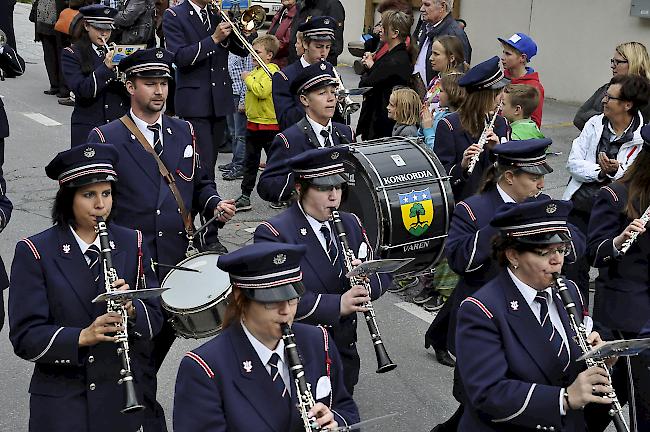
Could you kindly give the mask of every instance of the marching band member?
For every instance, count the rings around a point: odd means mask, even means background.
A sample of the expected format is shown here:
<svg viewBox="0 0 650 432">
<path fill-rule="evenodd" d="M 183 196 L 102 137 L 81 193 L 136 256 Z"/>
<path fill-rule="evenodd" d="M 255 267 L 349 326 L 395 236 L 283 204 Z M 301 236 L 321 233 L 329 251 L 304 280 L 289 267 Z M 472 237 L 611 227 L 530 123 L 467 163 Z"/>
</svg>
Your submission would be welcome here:
<svg viewBox="0 0 650 432">
<path fill-rule="evenodd" d="M 459 85 L 466 90 L 467 96 L 457 111 L 443 118 L 437 125 L 435 137 L 434 151 L 450 176 L 454 198 L 458 201 L 477 193 L 484 170 L 492 163 L 491 152 L 495 145 L 507 139 L 507 125 L 503 116 L 497 115 L 493 128 L 486 131 L 487 123 L 494 115 L 501 98 L 501 90 L 508 82 L 499 66 L 499 58 L 496 56 L 471 68 L 459 81 Z M 469 175 L 467 169 L 473 156 L 480 152 L 482 152 L 473 172 Z M 487 132 L 487 142 L 482 150 L 477 144 L 483 131 Z"/>
<path fill-rule="evenodd" d="M 378 299 L 390 284 L 391 278 L 387 275 L 373 275 L 370 279 L 370 293 L 362 286 L 357 285 L 350 287 L 342 262 L 341 247 L 330 223 L 331 210 L 339 207 L 343 188 L 346 184 L 343 163 L 349 152 L 347 147 L 311 149 L 287 161 L 296 180 L 295 187 L 298 199 L 290 208 L 258 226 L 253 239 L 256 243 L 267 241 L 309 245 L 300 266 L 305 269 L 304 282 L 306 291 L 299 303 L 296 320 L 310 324 L 331 326 L 330 331 L 343 360 L 346 387 L 351 395 L 359 378 L 360 361 L 356 346 L 357 312 L 367 311 L 362 306 L 366 301 Z M 372 248 L 361 222 L 354 214 L 341 213 L 350 246 L 356 256 L 372 259 Z"/>
<path fill-rule="evenodd" d="M 177 377 L 174 399 L 174 429 L 178 431 L 306 431 L 299 414 L 296 385 L 289 375 L 290 359 L 287 355 L 281 329 L 281 324 L 292 324 L 296 344 L 301 356 L 306 380 L 316 403 L 308 412 L 322 428 L 329 429 L 356 423 L 359 419 L 357 407 L 343 385 L 342 366 L 337 349 L 329 340 L 327 330 L 293 322 L 299 298 L 304 292 L 300 262 L 307 248 L 301 245 L 277 243 L 251 244 L 219 258 L 217 266 L 229 273 L 233 289 L 224 320 L 224 330 L 219 336 L 186 354 L 181 363 Z"/>
<path fill-rule="evenodd" d="M 334 76 L 332 65 L 326 62 L 319 62 L 304 68 L 300 74 L 291 84 L 291 93 L 297 96 L 305 110 L 305 115 L 296 123 L 276 136 L 271 145 L 270 151 L 267 157 L 267 166 L 260 176 L 257 188 L 259 194 L 265 201 L 276 202 L 288 200 L 293 190 L 293 176 L 286 163 L 288 159 L 310 149 L 340 145 L 354 141 L 352 130 L 349 126 L 331 121 L 336 108 L 336 88 L 338 83 Z"/>
<path fill-rule="evenodd" d="M 459 309 L 456 337 L 457 364 L 468 401 L 458 430 L 475 432 L 488 431 L 526 431 L 540 430 L 585 431 L 584 407 L 588 404 L 611 404 L 611 400 L 603 395 L 611 391 L 607 370 L 595 366 L 586 370 L 576 359 L 583 353 L 574 339 L 568 315 L 561 300 L 551 289 L 554 282 L 553 273 L 560 272 L 565 255 L 571 251 L 571 239 L 566 221 L 571 206 L 569 202 L 544 198 L 520 204 L 505 204 L 491 222 L 492 228 L 500 230 L 493 251 L 502 269 L 494 279 L 462 302 Z M 564 280 L 578 311 L 583 311 L 583 304 L 575 284 Z M 593 347 L 603 342 L 597 332 L 591 332 L 591 319 L 585 316 L 588 336 L 586 342 Z"/>
<path fill-rule="evenodd" d="M 492 258 L 491 249 L 492 239 L 499 231 L 489 224 L 496 212 L 504 203 L 521 203 L 532 197 L 538 196 L 548 198 L 545 194 L 540 195 L 544 187 L 544 176 L 553 172 L 546 159 L 546 149 L 553 142 L 549 139 L 531 139 L 504 143 L 495 147 L 496 162 L 494 166 L 488 169 L 481 192 L 457 203 L 451 222 L 445 250 L 450 268 L 461 277 L 451 295 L 430 326 L 425 336 L 425 347 L 433 346 L 438 361 L 443 364 L 453 366 L 453 361 L 447 351 L 455 352 L 456 314 L 459 306 L 465 298 L 472 295 L 496 276 L 499 271 L 498 263 Z M 577 229 L 569 225 L 572 245 L 569 260 L 573 261 L 585 252 L 585 236 Z M 462 411 L 462 404 L 455 415 L 445 423 L 445 430 L 455 430 Z M 454 394 L 462 402 L 461 389 L 455 375 Z"/>
<path fill-rule="evenodd" d="M 604 326 L 603 331 L 610 331 L 615 339 L 632 339 L 642 336 L 644 324 L 650 323 L 650 296 L 648 267 L 650 263 L 645 223 L 640 217 L 650 205 L 650 179 L 647 168 L 650 163 L 650 124 L 640 128 L 644 143 L 640 153 L 621 179 L 600 189 L 594 204 L 589 224 L 588 245 L 589 259 L 593 266 L 599 268 L 599 275 L 596 281 L 596 292 L 593 317 L 598 326 Z M 618 363 L 614 368 L 631 369 L 631 379 L 635 392 L 637 431 L 650 430 L 650 372 L 647 357 L 635 356 Z M 619 386 L 615 379 L 614 385 L 620 399 L 629 399 L 627 386 L 622 381 Z M 639 236 L 624 253 L 623 246 L 634 233 Z M 609 419 L 598 428 L 593 430 L 604 430 Z"/>
<path fill-rule="evenodd" d="M 203 165 L 210 178 L 214 180 L 216 163 L 219 149 L 223 144 L 223 139 L 226 126 L 226 116 L 234 111 L 231 80 L 228 70 L 228 52 L 244 57 L 248 55 L 241 42 L 231 35 L 232 29 L 210 5 L 213 0 L 187 0 L 176 6 L 166 9 L 163 16 L 163 25 L 166 47 L 174 56 L 174 62 L 177 68 L 176 78 L 175 111 L 178 116 L 188 121 L 193 125 Z"/>
<path fill-rule="evenodd" d="M 75 96 L 75 104 L 71 119 L 71 147 L 85 144 L 88 134 L 93 127 L 100 126 L 118 118 L 126 113 L 129 107 L 128 96 L 122 83 L 118 80 L 115 67 L 112 62 L 113 52 L 105 45 L 111 35 L 113 27 L 113 20 L 118 10 L 101 5 L 95 4 L 78 9 L 84 18 L 83 27 L 80 38 L 71 46 L 63 49 L 61 59 L 63 72 L 68 86 Z"/>
<path fill-rule="evenodd" d="M 218 221 L 226 222 L 235 214 L 234 201 L 222 199 L 217 192 L 214 181 L 200 165 L 191 124 L 162 114 L 168 92 L 168 82 L 171 72 L 172 54 L 162 49 L 157 48 L 137 51 L 121 61 L 120 65 L 126 76 L 126 87 L 131 97 L 131 109 L 125 118 L 94 129 L 88 139 L 111 143 L 121 156 L 115 168 L 121 177 L 120 188 L 117 198 L 115 222 L 125 226 L 142 230 L 145 243 L 150 251 L 154 262 L 173 265 L 184 259 L 188 244 L 188 235 L 193 229 L 191 210 L 200 211 L 204 217 L 209 218 L 221 211 L 225 211 Z M 162 329 L 153 342 L 151 370 L 155 371 L 149 379 L 155 382 L 155 373 L 159 369 L 176 337 L 175 332 L 166 319 Z M 163 176 L 153 153 L 157 154 L 162 164 L 174 181 L 173 188 Z M 169 267 L 157 266 L 157 273 L 160 281 L 169 272 Z M 156 416 L 159 422 L 164 423 L 162 408 L 158 404 Z M 145 396 L 155 398 L 155 394 Z"/>
<path fill-rule="evenodd" d="M 139 413 L 123 414 L 119 411 L 125 407 L 124 391 L 118 383 L 122 364 L 117 352 L 116 338 L 110 335 L 120 329 L 121 316 L 113 312 L 107 313 L 107 303 L 90 303 L 99 294 L 105 292 L 103 261 L 100 256 L 99 237 L 95 231 L 96 217 L 100 216 L 107 220 L 114 267 L 120 279 L 113 284 L 114 289 L 135 289 L 156 286 L 158 282 L 149 264 L 149 254 L 140 232 L 114 225 L 110 219 L 117 176 L 114 167 L 119 155 L 112 145 L 86 144 L 58 154 L 45 169 L 48 176 L 60 184 L 52 210 L 53 227 L 18 242 L 12 266 L 8 314 L 10 327 L 9 337 L 17 355 L 35 364 L 30 386 L 29 431 L 137 431 L 143 418 Z M 157 333 L 162 323 L 158 300 L 135 300 L 126 304 L 129 318 L 128 330 L 131 348 L 143 344 Z M 139 383 L 142 372 L 140 358 L 132 353 L 131 357 L 137 390 L 143 390 Z"/>
<path fill-rule="evenodd" d="M 301 103 L 298 95 L 291 91 L 294 80 L 300 75 L 304 68 L 321 62 L 328 57 L 334 40 L 337 24 L 334 18 L 327 16 L 316 16 L 298 26 L 298 30 L 302 35 L 302 45 L 304 52 L 298 60 L 290 64 L 274 75 L 272 84 L 273 100 L 277 119 L 281 130 L 287 129 L 302 119 L 305 114 L 305 109 Z"/>
</svg>

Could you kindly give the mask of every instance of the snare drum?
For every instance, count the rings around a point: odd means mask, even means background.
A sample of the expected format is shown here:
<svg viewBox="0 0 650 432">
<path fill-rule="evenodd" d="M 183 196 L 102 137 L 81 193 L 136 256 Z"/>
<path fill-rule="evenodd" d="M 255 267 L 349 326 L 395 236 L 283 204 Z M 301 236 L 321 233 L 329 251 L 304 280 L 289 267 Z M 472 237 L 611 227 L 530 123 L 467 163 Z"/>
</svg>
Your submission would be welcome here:
<svg viewBox="0 0 650 432">
<path fill-rule="evenodd" d="M 382 258 L 415 258 L 412 262 L 398 271 L 400 275 L 413 275 L 426 272 L 437 264 L 442 255 L 454 204 L 449 178 L 435 154 L 419 144 L 415 138 L 395 137 L 368 141 L 350 145 L 354 173 L 350 175 L 350 181 L 341 208 L 358 215 L 363 222 L 370 241 L 374 243 L 375 256 Z"/>
<path fill-rule="evenodd" d="M 220 332 L 227 304 L 228 297 L 231 292 L 229 275 L 217 267 L 218 254 L 211 252 L 207 252 L 194 255 L 180 262 L 178 266 L 197 270 L 201 273 L 172 269 L 164 279 L 161 286 L 169 289 L 161 294 L 161 305 L 171 316 L 170 321 L 173 328 L 179 336 L 196 339 L 213 336 Z"/>
</svg>

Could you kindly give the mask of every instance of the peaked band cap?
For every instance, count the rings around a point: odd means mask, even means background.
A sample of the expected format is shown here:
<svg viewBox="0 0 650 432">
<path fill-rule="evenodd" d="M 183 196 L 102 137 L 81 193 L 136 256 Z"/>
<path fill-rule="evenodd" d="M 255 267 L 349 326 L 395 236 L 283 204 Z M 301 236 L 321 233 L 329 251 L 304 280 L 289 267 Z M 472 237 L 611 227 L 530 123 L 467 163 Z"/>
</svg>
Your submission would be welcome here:
<svg viewBox="0 0 650 432">
<path fill-rule="evenodd" d="M 235 286 L 241 289 L 243 294 L 250 299 L 263 303 L 277 302 L 294 299 L 300 297 L 304 291 L 302 284 L 302 273 L 300 267 L 300 262 L 307 249 L 305 245 L 300 245 L 270 242 L 263 242 L 245 246 L 235 251 L 219 257 L 217 264 L 218 268 L 229 273 L 231 282 Z"/>
<path fill-rule="evenodd" d="M 347 183 L 347 179 L 344 175 L 345 171 L 344 163 L 347 159 L 349 154 L 349 148 L 346 146 L 338 146 L 334 147 L 326 147 L 309 150 L 291 158 L 287 162 L 295 177 L 302 179 L 309 180 L 311 184 L 325 186 L 334 186 Z"/>
<path fill-rule="evenodd" d="M 316 16 L 306 19 L 308 20 L 298 26 L 298 31 L 302 32 L 303 38 L 311 40 L 328 40 L 335 41 L 335 31 L 339 24 L 333 17 L 327 16 Z"/>
<path fill-rule="evenodd" d="M 101 29 L 113 29 L 114 19 L 118 12 L 116 9 L 98 4 L 94 4 L 82 7 L 78 10 L 83 16 L 86 22 L 96 28 Z"/>
<path fill-rule="evenodd" d="M 505 86 L 511 82 L 505 76 L 499 65 L 500 62 L 499 57 L 495 56 L 481 63 L 480 63 L 473 67 L 464 75 L 459 80 L 459 86 L 464 87 L 469 93 L 485 89 L 499 89 Z"/>
<path fill-rule="evenodd" d="M 165 49 L 159 48 L 146 49 L 138 50 L 122 59 L 119 64 L 120 68 L 127 76 L 150 77 L 172 78 L 171 74 L 173 58 L 173 54 Z"/>
<path fill-rule="evenodd" d="M 338 81 L 334 74 L 333 67 L 328 61 L 322 61 L 305 67 L 291 84 L 290 88 L 291 94 L 298 95 L 315 90 L 322 87 L 333 85 L 337 85 Z"/>
<path fill-rule="evenodd" d="M 559 200 L 553 200 L 546 196 L 542 196 L 538 198 L 530 198 L 522 203 L 507 203 L 500 207 L 490 224 L 499 230 L 502 237 L 507 238 L 513 238 L 520 242 L 530 244 L 550 244 L 567 242 L 571 240 L 567 219 L 572 206 L 571 201 Z"/>
<path fill-rule="evenodd" d="M 68 150 L 58 153 L 53 159 L 45 168 L 46 173 L 48 177 L 59 182 L 60 187 L 77 187 L 100 182 L 117 181 L 117 175 L 114 167 L 119 159 L 119 154 L 113 145 L 109 144 L 87 143 L 87 144 L 76 146 Z"/>
<path fill-rule="evenodd" d="M 498 144 L 492 151 L 497 157 L 497 164 L 504 166 L 511 166 L 532 174 L 543 175 L 554 172 L 552 168 L 547 162 L 546 153 L 546 149 L 552 144 L 552 140 L 548 138 L 541 139 L 534 139 L 510 141 L 502 144 Z"/>
</svg>

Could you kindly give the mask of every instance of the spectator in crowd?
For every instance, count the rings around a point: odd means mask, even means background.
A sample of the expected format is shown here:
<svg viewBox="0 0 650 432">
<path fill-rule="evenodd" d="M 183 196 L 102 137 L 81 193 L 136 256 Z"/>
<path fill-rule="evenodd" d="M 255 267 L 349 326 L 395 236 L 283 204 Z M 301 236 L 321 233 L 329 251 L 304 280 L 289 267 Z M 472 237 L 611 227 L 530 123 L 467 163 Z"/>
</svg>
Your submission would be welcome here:
<svg viewBox="0 0 650 432">
<path fill-rule="evenodd" d="M 523 33 L 515 33 L 508 39 L 498 38 L 503 48 L 501 60 L 504 70 L 505 76 L 510 79 L 512 84 L 525 84 L 536 88 L 539 93 L 539 102 L 537 107 L 531 117 L 538 127 L 541 127 L 544 96 L 544 89 L 539 80 L 539 74 L 528 65 L 533 56 L 537 54 L 537 46 L 533 39 Z"/>
<path fill-rule="evenodd" d="M 463 44 L 464 56 L 465 61 L 469 64 L 471 63 L 471 55 L 472 49 L 466 34 L 460 27 L 451 14 L 454 0 L 422 0 L 422 4 L 420 8 L 422 24 L 418 33 L 418 39 L 419 53 L 415 64 L 414 75 L 419 73 L 422 83 L 425 87 L 432 79 L 436 75 L 429 60 L 431 56 L 433 41 L 443 35 L 450 35 L 458 37 Z"/>
<path fill-rule="evenodd" d="M 397 87 L 392 90 L 387 108 L 388 118 L 395 122 L 393 129 L 392 136 L 409 137 L 413 137 L 417 136 L 419 119 L 419 115 L 422 105 L 418 94 L 413 90 L 409 88 L 403 88 Z"/>
<path fill-rule="evenodd" d="M 274 59 L 274 63 L 278 65 L 281 69 L 287 66 L 291 44 L 292 26 L 293 21 L 298 11 L 297 0 L 282 0 L 282 8 L 276 13 L 271 22 L 268 32 L 270 34 L 276 36 L 280 43 L 280 47 L 278 52 Z"/>
<path fill-rule="evenodd" d="M 250 72 L 253 68 L 252 56 L 242 57 L 229 52 L 228 64 L 228 68 L 232 82 L 234 112 L 227 116 L 227 123 L 232 142 L 232 151 L 233 157 L 231 162 L 218 166 L 219 170 L 224 172 L 222 178 L 227 181 L 243 179 L 243 169 L 246 147 L 246 131 L 247 119 L 245 109 L 246 86 L 242 78 L 242 72 Z"/>
<path fill-rule="evenodd" d="M 433 113 L 426 103 L 422 105 L 421 116 L 421 131 L 424 138 L 426 147 L 432 150 L 434 149 L 435 135 L 435 131 L 438 123 L 441 119 L 458 110 L 465 98 L 466 94 L 464 88 L 460 87 L 458 82 L 465 73 L 453 71 L 442 75 L 440 82 L 439 105 L 437 110 Z"/>
<path fill-rule="evenodd" d="M 41 42 L 43 53 L 43 57 L 48 77 L 50 88 L 43 91 L 48 95 L 55 95 L 62 99 L 61 103 L 65 105 L 73 105 L 72 101 L 63 99 L 68 98 L 69 94 L 64 77 L 61 65 L 61 50 L 66 46 L 63 35 L 55 30 L 54 26 L 61 12 L 66 6 L 63 1 L 51 0 L 43 0 L 37 2 L 36 9 L 36 40 Z"/>
<path fill-rule="evenodd" d="M 288 59 L 288 63 L 293 63 L 301 57 L 291 48 L 295 47 L 296 35 L 299 26 L 304 23 L 317 16 L 328 16 L 334 18 L 337 24 L 335 31 L 334 40 L 330 52 L 325 59 L 334 66 L 336 66 L 338 57 L 343 51 L 344 45 L 344 41 L 343 37 L 345 17 L 345 9 L 339 0 L 300 0 L 298 3 L 298 12 L 295 16 L 292 23 L 292 32 L 291 41 L 289 45 L 290 50 Z"/>
<path fill-rule="evenodd" d="M 441 89 L 441 78 L 443 74 L 455 71 L 463 73 L 469 68 L 464 60 L 464 55 L 462 43 L 459 38 L 454 36 L 444 35 L 435 40 L 432 45 L 430 60 L 432 69 L 435 73 L 433 78 L 428 84 L 428 89 L 424 99 L 430 110 L 433 112 L 437 110 L 439 106 L 439 96 Z"/>
<path fill-rule="evenodd" d="M 14 8 L 17 0 L 0 0 L 0 30 L 4 31 L 7 37 L 7 44 L 15 50 L 17 49 L 16 44 L 13 20 Z"/>
<path fill-rule="evenodd" d="M 650 57 L 646 48 L 641 42 L 626 42 L 616 47 L 614 54 L 610 61 L 613 76 L 625 75 L 629 74 L 643 76 L 650 79 Z M 579 109 L 575 116 L 573 123 L 579 130 L 583 130 L 588 120 L 594 116 L 603 112 L 603 105 L 602 100 L 610 84 L 606 83 L 598 89 Z M 645 124 L 650 118 L 650 104 L 641 109 Z"/>
<path fill-rule="evenodd" d="M 613 76 L 602 100 L 603 113 L 589 119 L 580 134 L 573 142 L 566 166 L 571 178 L 564 192 L 563 199 L 573 201 L 573 207 L 568 220 L 587 236 L 589 218 L 595 198 L 600 188 L 622 177 L 629 165 L 634 161 L 642 147 L 644 141 L 639 133 L 644 119 L 638 110 L 646 105 L 650 96 L 650 82 L 643 76 L 629 74 Z M 564 274 L 576 283 L 588 304 L 589 265 L 586 255 L 572 265 L 566 266 Z"/>
<path fill-rule="evenodd" d="M 523 84 L 510 84 L 505 87 L 503 96 L 502 115 L 507 119 L 510 124 L 511 130 L 511 140 L 521 140 L 537 138 L 544 138 L 536 123 L 531 118 L 532 113 L 536 110 L 540 99 L 538 90 L 531 86 Z"/>
<path fill-rule="evenodd" d="M 118 12 L 115 18 L 114 24 L 116 28 L 116 35 L 112 38 L 117 42 L 123 44 L 145 44 L 149 47 L 155 46 L 155 36 L 154 17 L 156 10 L 155 0 L 126 0 L 119 3 Z"/>
<path fill-rule="evenodd" d="M 248 120 L 247 124 L 246 147 L 244 163 L 243 179 L 241 185 L 242 195 L 235 200 L 236 211 L 246 211 L 251 210 L 250 196 L 255 186 L 262 149 L 268 154 L 272 142 L 279 131 L 279 126 L 276 118 L 272 93 L 272 78 L 264 70 L 261 65 L 254 60 L 255 69 L 251 72 L 243 72 L 241 76 L 246 86 L 245 105 L 246 116 Z M 257 38 L 253 42 L 253 47 L 272 74 L 279 71 L 279 67 L 271 62 L 274 56 L 278 52 L 280 43 L 275 36 L 266 34 Z"/>
<path fill-rule="evenodd" d="M 363 61 L 368 70 L 361 76 L 359 87 L 372 87 L 369 91 L 365 93 L 357 128 L 357 134 L 362 135 L 364 140 L 373 139 L 392 136 L 393 127 L 395 122 L 388 117 L 387 106 L 393 87 L 407 85 L 412 69 L 412 50 L 407 49 L 405 42 L 409 34 L 412 22 L 412 17 L 400 11 L 391 10 L 382 13 L 382 41 L 389 47 L 389 51 L 375 63 L 371 54 L 366 52 Z"/>
</svg>

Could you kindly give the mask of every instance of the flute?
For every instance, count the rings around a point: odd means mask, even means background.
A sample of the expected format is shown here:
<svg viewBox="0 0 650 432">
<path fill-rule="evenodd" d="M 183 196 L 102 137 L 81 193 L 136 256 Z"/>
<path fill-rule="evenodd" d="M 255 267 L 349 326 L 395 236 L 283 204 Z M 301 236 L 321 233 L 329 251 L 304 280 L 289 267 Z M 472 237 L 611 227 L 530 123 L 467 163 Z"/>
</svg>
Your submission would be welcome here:
<svg viewBox="0 0 650 432">
<path fill-rule="evenodd" d="M 632 232 L 630 238 L 629 238 L 623 242 L 620 252 L 621 255 L 625 255 L 626 253 L 635 241 L 638 236 L 641 232 L 636 231 Z M 650 220 L 650 205 L 643 213 L 640 218 L 644 227 Z"/>
<path fill-rule="evenodd" d="M 479 145 L 480 151 L 471 157 L 467 170 L 468 175 L 471 175 L 479 159 L 484 147 L 487 142 L 487 135 L 489 130 L 493 128 L 494 124 L 503 104 L 503 99 L 501 99 L 498 105 L 495 110 L 494 114 L 489 123 L 488 122 L 482 132 L 477 144 Z"/>
</svg>

